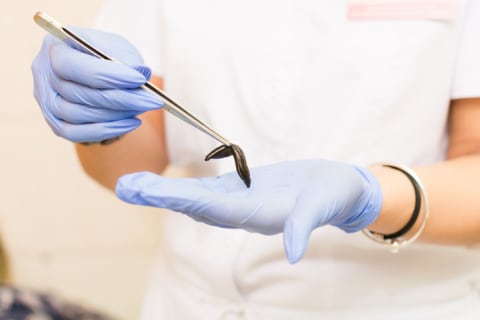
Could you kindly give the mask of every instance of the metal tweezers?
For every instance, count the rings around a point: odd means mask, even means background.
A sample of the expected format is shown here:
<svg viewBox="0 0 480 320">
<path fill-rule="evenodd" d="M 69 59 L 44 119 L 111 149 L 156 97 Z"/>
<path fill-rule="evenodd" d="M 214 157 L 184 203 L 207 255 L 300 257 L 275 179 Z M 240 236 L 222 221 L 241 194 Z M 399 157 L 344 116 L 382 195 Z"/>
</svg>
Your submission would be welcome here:
<svg viewBox="0 0 480 320">
<path fill-rule="evenodd" d="M 181 106 L 152 83 L 148 81 L 141 87 L 160 97 L 165 104 L 163 108 L 173 115 L 208 135 L 223 144 L 209 153 L 204 160 L 217 159 L 232 156 L 234 157 L 237 172 L 240 177 L 247 187 L 250 187 L 251 180 L 248 166 L 246 162 L 246 158 L 241 148 L 237 145 L 232 143 L 227 139 L 208 126 L 191 113 Z M 86 50 L 93 55 L 101 59 L 113 61 L 120 63 L 121 62 L 107 55 L 86 41 L 53 18 L 42 12 L 37 12 L 34 16 L 34 20 L 38 25 L 51 34 L 63 41 L 72 41 Z"/>
</svg>

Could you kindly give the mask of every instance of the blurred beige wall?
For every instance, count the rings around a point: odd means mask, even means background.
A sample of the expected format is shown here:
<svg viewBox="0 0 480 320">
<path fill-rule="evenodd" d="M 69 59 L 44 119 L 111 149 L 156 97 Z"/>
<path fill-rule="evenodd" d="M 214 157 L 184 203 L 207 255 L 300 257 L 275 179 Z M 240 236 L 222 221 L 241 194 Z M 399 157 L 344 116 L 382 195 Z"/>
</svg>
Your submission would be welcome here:
<svg viewBox="0 0 480 320">
<path fill-rule="evenodd" d="M 67 24 L 83 26 L 90 26 L 100 5 L 101 0 L 79 1 L 60 0 L 40 1 L 13 1 L 1 0 L 0 23 L 0 38 L 2 42 L 0 53 L 1 72 L 0 87 L 2 102 L 0 110 L 0 233 L 9 255 L 13 282 L 23 286 L 53 291 L 75 301 L 101 308 L 123 319 L 138 319 L 141 302 L 154 252 L 159 242 L 158 228 L 161 214 L 156 210 L 136 207 L 121 203 L 114 195 L 98 186 L 83 174 L 75 156 L 72 145 L 54 135 L 44 121 L 33 97 L 32 81 L 30 64 L 40 46 L 45 33 L 33 23 L 32 16 L 37 11 L 44 11 Z"/>
</svg>

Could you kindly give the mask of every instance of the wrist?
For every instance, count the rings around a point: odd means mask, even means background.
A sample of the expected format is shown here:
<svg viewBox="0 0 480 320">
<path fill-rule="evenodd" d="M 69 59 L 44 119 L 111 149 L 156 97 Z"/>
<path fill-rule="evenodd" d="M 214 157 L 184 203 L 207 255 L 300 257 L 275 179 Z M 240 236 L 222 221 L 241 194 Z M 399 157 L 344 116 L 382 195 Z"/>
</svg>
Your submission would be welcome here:
<svg viewBox="0 0 480 320">
<path fill-rule="evenodd" d="M 368 229 L 374 232 L 384 234 L 390 234 L 399 230 L 408 223 L 415 206 L 415 192 L 411 182 L 402 172 L 380 165 L 373 165 L 368 168 L 374 175 L 381 186 L 383 197 L 383 201 L 382 208 L 376 220 L 369 225 Z"/>
</svg>

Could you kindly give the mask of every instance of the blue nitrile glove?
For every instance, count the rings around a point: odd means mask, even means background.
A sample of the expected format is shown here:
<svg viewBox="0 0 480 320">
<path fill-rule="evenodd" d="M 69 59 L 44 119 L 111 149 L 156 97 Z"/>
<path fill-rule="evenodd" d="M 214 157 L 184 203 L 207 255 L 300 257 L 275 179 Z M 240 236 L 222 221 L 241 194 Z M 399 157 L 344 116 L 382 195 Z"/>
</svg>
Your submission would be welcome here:
<svg viewBox="0 0 480 320">
<path fill-rule="evenodd" d="M 236 173 L 229 173 L 218 177 L 196 178 L 166 178 L 147 172 L 135 173 L 121 177 L 117 183 L 116 192 L 119 197 L 126 202 L 169 209 L 183 213 L 194 219 L 211 225 L 230 228 L 241 228 L 249 231 L 269 235 L 284 232 L 284 244 L 288 260 L 292 263 L 299 261 L 305 252 L 311 232 L 318 227 L 325 225 L 333 225 L 348 232 L 356 232 L 371 224 L 379 214 L 382 204 L 382 192 L 379 183 L 373 174 L 367 169 L 338 162 L 323 160 L 303 160 L 275 164 L 251 169 L 252 187 L 247 189 Z"/>
<path fill-rule="evenodd" d="M 71 27 L 70 29 L 108 55 L 126 64 L 103 60 L 81 51 L 73 42 L 72 47 L 50 35 L 46 35 L 41 49 L 34 60 L 32 66 L 32 70 L 34 81 L 34 95 L 43 112 L 45 118 L 50 126 L 57 135 L 74 142 L 96 142 L 120 136 L 138 127 L 141 122 L 136 116 L 146 111 L 162 107 L 163 103 L 152 94 L 140 88 L 151 76 L 151 70 L 143 65 L 143 60 L 138 52 L 128 41 L 117 35 L 94 30 Z"/>
</svg>

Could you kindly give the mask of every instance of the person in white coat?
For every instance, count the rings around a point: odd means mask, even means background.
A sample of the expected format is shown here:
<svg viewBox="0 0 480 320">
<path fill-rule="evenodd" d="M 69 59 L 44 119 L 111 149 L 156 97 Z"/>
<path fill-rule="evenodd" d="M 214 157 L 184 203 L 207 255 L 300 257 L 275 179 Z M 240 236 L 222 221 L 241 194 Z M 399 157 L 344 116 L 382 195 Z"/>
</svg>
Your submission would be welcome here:
<svg viewBox="0 0 480 320">
<path fill-rule="evenodd" d="M 143 312 L 143 319 L 475 319 L 480 315 L 480 255 L 476 246 L 480 239 L 480 2 L 474 0 L 410 1 L 321 0 L 240 1 L 143 0 L 139 1 L 106 1 L 94 30 L 71 27 L 85 39 L 127 65 L 99 60 L 48 35 L 32 66 L 37 101 L 54 133 L 76 143 L 77 154 L 87 174 L 129 203 L 172 209 L 177 212 L 166 215 L 163 227 L 164 243 L 153 273 Z M 162 110 L 163 102 L 139 87 L 150 79 L 200 118 L 243 148 L 251 169 L 251 185 L 248 189 L 233 171 L 233 159 L 202 161 L 206 153 L 218 145 L 212 139 Z M 193 178 L 167 178 L 160 176 L 169 164 L 188 170 Z M 121 137 L 107 146 L 95 142 Z M 389 248 L 402 251 L 393 255 Z"/>
</svg>

